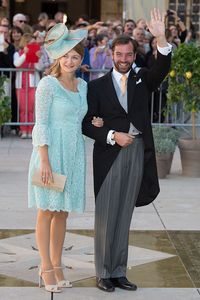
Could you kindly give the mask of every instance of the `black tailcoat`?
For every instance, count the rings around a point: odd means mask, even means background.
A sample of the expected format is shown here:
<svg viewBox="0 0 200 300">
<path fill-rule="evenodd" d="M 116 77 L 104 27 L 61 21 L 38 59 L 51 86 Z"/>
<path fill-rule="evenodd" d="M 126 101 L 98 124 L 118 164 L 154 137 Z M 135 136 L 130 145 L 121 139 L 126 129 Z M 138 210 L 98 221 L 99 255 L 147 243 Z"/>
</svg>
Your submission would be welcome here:
<svg viewBox="0 0 200 300">
<path fill-rule="evenodd" d="M 83 134 L 95 140 L 93 156 L 94 184 L 95 197 L 96 197 L 105 178 L 109 170 L 116 158 L 121 148 L 119 145 L 115 144 L 114 146 L 107 144 L 107 135 L 110 129 L 121 132 L 129 132 L 130 121 L 138 130 L 142 132 L 144 144 L 144 172 L 141 186 L 136 206 L 141 206 L 149 204 L 155 199 L 159 192 L 159 185 L 158 181 L 153 138 L 148 107 L 149 94 L 157 88 L 166 76 L 170 68 L 171 54 L 165 56 L 159 53 L 155 64 L 150 70 L 143 68 L 136 74 L 131 70 L 128 79 L 127 93 L 128 101 L 128 112 L 127 114 L 120 104 L 114 87 L 111 74 L 112 70 L 104 76 L 88 83 L 88 111 L 83 121 Z M 100 128 L 93 126 L 91 122 L 93 116 L 100 117 L 104 119 L 104 126 Z"/>
</svg>

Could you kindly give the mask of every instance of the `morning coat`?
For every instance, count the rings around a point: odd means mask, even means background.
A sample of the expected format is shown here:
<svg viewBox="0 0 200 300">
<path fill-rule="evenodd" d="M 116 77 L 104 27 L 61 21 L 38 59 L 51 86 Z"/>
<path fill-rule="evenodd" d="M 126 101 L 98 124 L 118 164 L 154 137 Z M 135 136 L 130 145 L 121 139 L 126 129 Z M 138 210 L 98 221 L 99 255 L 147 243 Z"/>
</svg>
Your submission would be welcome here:
<svg viewBox="0 0 200 300">
<path fill-rule="evenodd" d="M 150 117 L 148 106 L 149 97 L 150 93 L 158 87 L 169 72 L 171 58 L 171 54 L 165 56 L 158 52 L 157 59 L 155 63 L 151 69 L 142 68 L 136 75 L 132 69 L 129 75 L 127 85 L 128 113 L 121 106 L 116 93 L 113 83 L 111 71 L 101 78 L 89 82 L 87 98 L 88 100 L 88 111 L 83 121 L 82 129 L 83 134 L 95 140 L 94 146 L 93 157 L 94 187 L 95 197 L 96 197 L 105 178 L 109 170 L 120 151 L 121 147 L 116 144 L 114 146 L 107 144 L 107 135 L 110 129 L 117 131 L 129 133 L 130 122 L 142 133 L 144 144 L 144 170 L 143 177 L 137 201 L 135 206 L 143 206 L 149 204 L 155 199 L 159 192 L 159 187 L 156 164 L 155 152 Z M 99 117 L 103 118 L 104 123 L 103 127 L 98 128 L 91 124 L 93 116 Z"/>
</svg>

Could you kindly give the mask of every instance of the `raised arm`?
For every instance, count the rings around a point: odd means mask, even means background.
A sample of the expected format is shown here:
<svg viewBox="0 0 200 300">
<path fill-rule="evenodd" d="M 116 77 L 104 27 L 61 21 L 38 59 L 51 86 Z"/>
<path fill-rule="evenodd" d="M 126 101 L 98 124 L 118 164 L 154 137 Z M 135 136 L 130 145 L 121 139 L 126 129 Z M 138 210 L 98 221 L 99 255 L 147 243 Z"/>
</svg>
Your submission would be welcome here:
<svg viewBox="0 0 200 300">
<path fill-rule="evenodd" d="M 147 22 L 147 25 L 151 34 L 157 38 L 157 45 L 160 47 L 167 47 L 168 45 L 165 35 L 165 14 L 163 11 L 162 16 L 159 10 L 159 9 L 154 8 L 151 12 L 151 17 L 150 22 Z"/>
</svg>

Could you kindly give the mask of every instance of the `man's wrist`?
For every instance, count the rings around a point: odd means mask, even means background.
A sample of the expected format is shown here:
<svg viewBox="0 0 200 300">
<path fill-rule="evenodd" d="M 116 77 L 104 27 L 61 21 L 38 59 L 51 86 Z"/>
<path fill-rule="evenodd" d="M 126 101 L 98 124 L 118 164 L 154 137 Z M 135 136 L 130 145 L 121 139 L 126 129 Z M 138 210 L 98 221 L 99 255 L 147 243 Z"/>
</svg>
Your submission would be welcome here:
<svg viewBox="0 0 200 300">
<path fill-rule="evenodd" d="M 111 145 L 115 145 L 114 135 L 115 131 L 114 130 L 110 130 L 108 133 L 107 138 L 107 143 Z"/>
<path fill-rule="evenodd" d="M 115 141 L 114 137 L 115 139 L 115 131 L 113 131 L 111 135 L 111 140 L 114 141 Z"/>
<path fill-rule="evenodd" d="M 161 35 L 163 36 L 158 36 L 157 39 L 157 45 L 160 47 L 167 47 L 168 46 L 167 41 L 165 35 Z"/>
</svg>

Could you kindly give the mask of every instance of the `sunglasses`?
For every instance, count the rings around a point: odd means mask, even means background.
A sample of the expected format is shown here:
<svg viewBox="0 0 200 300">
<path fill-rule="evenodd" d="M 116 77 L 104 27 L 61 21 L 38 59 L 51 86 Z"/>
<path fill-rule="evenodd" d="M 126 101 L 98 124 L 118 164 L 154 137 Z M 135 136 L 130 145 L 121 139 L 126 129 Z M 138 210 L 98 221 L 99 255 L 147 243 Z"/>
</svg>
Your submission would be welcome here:
<svg viewBox="0 0 200 300">
<path fill-rule="evenodd" d="M 23 20 L 17 20 L 21 23 L 27 23 L 27 21 Z"/>
</svg>

